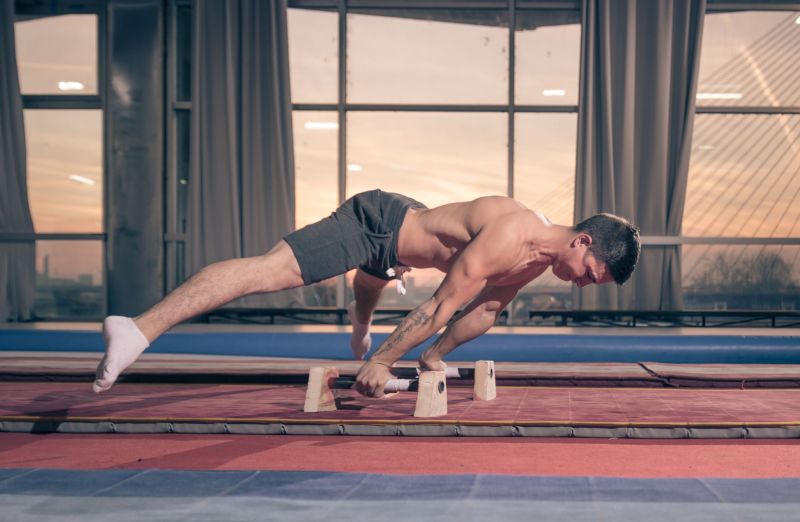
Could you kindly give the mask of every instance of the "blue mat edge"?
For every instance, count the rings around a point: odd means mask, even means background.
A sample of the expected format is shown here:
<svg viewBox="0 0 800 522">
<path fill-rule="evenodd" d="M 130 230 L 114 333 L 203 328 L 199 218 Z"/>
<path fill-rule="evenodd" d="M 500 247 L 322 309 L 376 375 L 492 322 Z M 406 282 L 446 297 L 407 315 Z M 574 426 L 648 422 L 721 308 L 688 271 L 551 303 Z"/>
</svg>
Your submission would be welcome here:
<svg viewBox="0 0 800 522">
<path fill-rule="evenodd" d="M 800 335 L 773 336 L 741 335 L 601 335 L 488 333 L 460 347 L 451 357 L 460 360 L 488 359 L 513 362 L 634 362 L 643 361 L 674 363 L 791 364 L 800 364 Z M 328 333 L 246 332 L 169 332 L 156 341 L 148 353 L 259 356 L 350 360 L 349 334 L 345 332 Z M 100 352 L 104 349 L 100 332 L 67 330 L 26 330 L 0 329 L 0 351 L 75 351 Z M 407 354 L 406 359 L 413 360 L 427 347 L 429 341 Z M 373 347 L 377 346 L 386 338 L 387 334 L 374 334 Z"/>
</svg>

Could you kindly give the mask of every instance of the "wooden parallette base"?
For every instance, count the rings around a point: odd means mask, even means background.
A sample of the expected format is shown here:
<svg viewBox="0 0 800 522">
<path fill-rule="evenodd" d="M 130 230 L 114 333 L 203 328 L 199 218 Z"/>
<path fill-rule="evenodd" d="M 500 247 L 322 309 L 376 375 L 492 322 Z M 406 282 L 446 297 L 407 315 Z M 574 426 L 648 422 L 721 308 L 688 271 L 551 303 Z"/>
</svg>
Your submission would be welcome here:
<svg viewBox="0 0 800 522">
<path fill-rule="evenodd" d="M 337 409 L 333 389 L 333 381 L 340 376 L 336 367 L 312 367 L 309 372 L 309 377 L 305 397 L 304 412 L 316 412 L 333 411 Z"/>
<path fill-rule="evenodd" d="M 496 383 L 494 361 L 482 360 L 476 362 L 474 378 L 473 399 L 488 401 L 496 398 Z"/>
<path fill-rule="evenodd" d="M 447 391 L 446 380 L 444 371 L 424 371 L 420 373 L 419 382 L 419 386 L 415 410 L 414 417 L 435 417 L 442 416 L 447 414 Z"/>
</svg>

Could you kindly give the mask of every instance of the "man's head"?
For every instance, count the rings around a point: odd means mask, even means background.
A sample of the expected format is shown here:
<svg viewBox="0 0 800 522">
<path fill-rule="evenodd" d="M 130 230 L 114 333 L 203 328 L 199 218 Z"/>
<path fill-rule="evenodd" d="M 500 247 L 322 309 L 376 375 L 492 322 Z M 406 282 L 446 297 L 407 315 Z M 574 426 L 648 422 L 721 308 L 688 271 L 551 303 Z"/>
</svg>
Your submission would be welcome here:
<svg viewBox="0 0 800 522">
<path fill-rule="evenodd" d="M 553 267 L 554 274 L 563 280 L 575 282 L 579 287 L 592 283 L 602 284 L 614 281 L 620 285 L 627 281 L 632 273 L 638 260 L 641 248 L 639 234 L 639 230 L 627 221 L 619 217 L 606 213 L 593 216 L 572 227 L 572 235 L 567 253 Z"/>
</svg>

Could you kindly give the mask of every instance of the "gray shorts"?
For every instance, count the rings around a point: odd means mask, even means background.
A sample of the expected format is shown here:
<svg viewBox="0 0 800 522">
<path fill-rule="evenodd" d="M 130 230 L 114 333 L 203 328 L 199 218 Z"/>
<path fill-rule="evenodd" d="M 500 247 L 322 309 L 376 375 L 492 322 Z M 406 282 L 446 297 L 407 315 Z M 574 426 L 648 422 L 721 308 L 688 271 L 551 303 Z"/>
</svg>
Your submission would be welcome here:
<svg viewBox="0 0 800 522">
<path fill-rule="evenodd" d="M 330 216 L 287 235 L 284 239 L 292 249 L 299 264 L 305 285 L 311 284 L 346 272 L 357 267 L 371 275 L 387 280 L 393 279 L 386 271 L 398 265 L 397 240 L 402 223 L 409 208 L 427 208 L 421 203 L 403 195 L 377 190 L 358 194 L 347 200 Z"/>
</svg>

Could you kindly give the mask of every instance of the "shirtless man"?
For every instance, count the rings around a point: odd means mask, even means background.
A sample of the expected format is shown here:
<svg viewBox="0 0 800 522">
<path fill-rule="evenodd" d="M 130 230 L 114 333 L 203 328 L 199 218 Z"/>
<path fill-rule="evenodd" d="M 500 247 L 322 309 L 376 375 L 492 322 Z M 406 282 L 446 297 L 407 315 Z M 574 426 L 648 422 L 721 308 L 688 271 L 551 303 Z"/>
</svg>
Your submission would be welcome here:
<svg viewBox="0 0 800 522">
<path fill-rule="evenodd" d="M 97 393 L 109 389 L 120 374 L 159 336 L 177 324 L 245 295 L 278 291 L 310 284 L 358 268 L 354 281 L 355 300 L 347 309 L 354 327 L 350 345 L 358 360 L 370 349 L 369 324 L 383 287 L 410 267 L 435 267 L 447 275 L 435 293 L 410 313 L 358 371 L 356 389 L 366 396 L 381 397 L 386 382 L 392 378 L 389 368 L 405 354 L 449 324 L 440 337 L 421 355 L 419 362 L 422 369 L 439 370 L 446 368 L 442 358 L 456 347 L 486 332 L 495 322 L 497 316 L 524 285 L 541 275 L 549 266 L 558 278 L 582 286 L 615 282 L 622 285 L 632 274 L 640 252 L 639 230 L 623 219 L 607 214 L 596 215 L 572 227 L 553 224 L 546 217 L 507 197 L 493 196 L 427 209 L 423 204 L 401 195 L 376 190 L 355 195 L 327 218 L 290 234 L 263 256 L 227 260 L 207 266 L 143 314 L 134 319 L 112 315 L 104 321 L 105 354 L 98 367 L 93 388 Z M 451 318 L 463 306 L 462 312 L 450 323 Z"/>
</svg>

